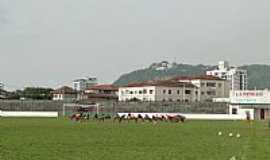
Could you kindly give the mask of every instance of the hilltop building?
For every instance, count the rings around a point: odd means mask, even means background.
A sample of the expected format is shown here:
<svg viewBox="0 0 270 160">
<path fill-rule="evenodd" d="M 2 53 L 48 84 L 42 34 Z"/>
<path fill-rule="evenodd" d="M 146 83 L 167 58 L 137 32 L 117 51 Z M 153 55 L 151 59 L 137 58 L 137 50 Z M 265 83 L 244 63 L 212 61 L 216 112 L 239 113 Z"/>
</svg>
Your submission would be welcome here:
<svg viewBox="0 0 270 160">
<path fill-rule="evenodd" d="M 160 71 L 167 70 L 171 68 L 172 68 L 172 64 L 171 64 L 167 61 L 163 61 L 159 63 L 153 63 L 150 67 L 150 68 Z"/>
<path fill-rule="evenodd" d="M 209 75 L 221 78 L 221 79 L 228 80 L 230 83 L 230 89 L 233 90 L 247 90 L 248 86 L 248 77 L 247 70 L 236 68 L 238 67 L 230 67 L 228 62 L 226 61 L 220 61 L 217 69 L 211 71 L 207 71 L 206 74 Z"/>
</svg>

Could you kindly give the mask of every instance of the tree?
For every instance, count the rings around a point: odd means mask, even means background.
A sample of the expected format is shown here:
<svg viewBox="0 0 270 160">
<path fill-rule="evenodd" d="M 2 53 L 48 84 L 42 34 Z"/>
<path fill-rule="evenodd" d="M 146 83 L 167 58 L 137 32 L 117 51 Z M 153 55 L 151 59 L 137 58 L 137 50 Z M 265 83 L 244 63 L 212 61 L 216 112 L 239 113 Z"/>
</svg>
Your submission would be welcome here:
<svg viewBox="0 0 270 160">
<path fill-rule="evenodd" d="M 19 94 L 21 98 L 22 98 L 22 97 L 27 99 L 40 100 L 51 100 L 53 95 L 52 96 L 51 91 L 53 91 L 53 89 L 49 88 L 33 87 L 27 87 L 20 93 Z"/>
</svg>

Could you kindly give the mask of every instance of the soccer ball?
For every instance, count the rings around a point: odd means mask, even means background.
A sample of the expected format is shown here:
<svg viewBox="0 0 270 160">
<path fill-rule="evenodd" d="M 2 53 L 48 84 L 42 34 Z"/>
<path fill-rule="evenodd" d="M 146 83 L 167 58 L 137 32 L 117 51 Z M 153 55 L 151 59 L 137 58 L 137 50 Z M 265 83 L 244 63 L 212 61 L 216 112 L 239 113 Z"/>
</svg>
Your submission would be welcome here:
<svg viewBox="0 0 270 160">
<path fill-rule="evenodd" d="M 221 131 L 217 133 L 219 134 L 217 135 L 222 136 L 222 132 Z"/>
<path fill-rule="evenodd" d="M 233 133 L 229 133 L 229 137 L 233 137 Z"/>
<path fill-rule="evenodd" d="M 229 159 L 231 160 L 236 160 L 236 157 L 234 156 Z"/>
<path fill-rule="evenodd" d="M 236 137 L 239 138 L 242 136 L 239 134 L 237 134 Z"/>
</svg>

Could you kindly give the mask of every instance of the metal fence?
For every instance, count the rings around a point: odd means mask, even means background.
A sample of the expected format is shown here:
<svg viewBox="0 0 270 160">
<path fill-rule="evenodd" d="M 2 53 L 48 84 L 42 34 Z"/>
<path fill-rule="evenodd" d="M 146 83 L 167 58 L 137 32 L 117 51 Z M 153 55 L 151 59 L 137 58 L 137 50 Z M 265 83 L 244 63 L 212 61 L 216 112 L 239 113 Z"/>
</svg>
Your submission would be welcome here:
<svg viewBox="0 0 270 160">
<path fill-rule="evenodd" d="M 129 113 L 127 112 L 136 113 L 195 113 L 216 114 L 224 114 L 228 113 L 228 105 L 225 103 L 214 103 L 210 102 L 198 103 L 175 103 L 171 102 L 167 103 L 157 102 L 153 103 L 147 102 L 104 102 L 96 105 L 84 103 L 78 104 L 64 104 L 63 111 L 63 115 L 68 115 L 76 111 L 76 108 L 81 107 L 89 107 L 92 112 L 99 113 L 113 114 L 122 112 L 123 113 Z"/>
</svg>

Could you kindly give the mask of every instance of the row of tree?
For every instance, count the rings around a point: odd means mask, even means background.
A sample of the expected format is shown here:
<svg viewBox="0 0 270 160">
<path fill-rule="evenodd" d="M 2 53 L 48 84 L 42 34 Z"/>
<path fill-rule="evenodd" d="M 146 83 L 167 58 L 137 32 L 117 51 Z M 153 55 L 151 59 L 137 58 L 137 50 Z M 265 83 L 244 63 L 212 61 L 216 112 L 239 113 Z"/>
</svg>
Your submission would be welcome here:
<svg viewBox="0 0 270 160">
<path fill-rule="evenodd" d="M 10 92 L 7 92 L 6 98 L 9 99 L 23 99 L 40 100 L 50 100 L 54 97 L 53 96 L 51 92 L 54 90 L 51 88 L 33 87 L 28 87 L 22 90 L 18 90 Z"/>
</svg>

